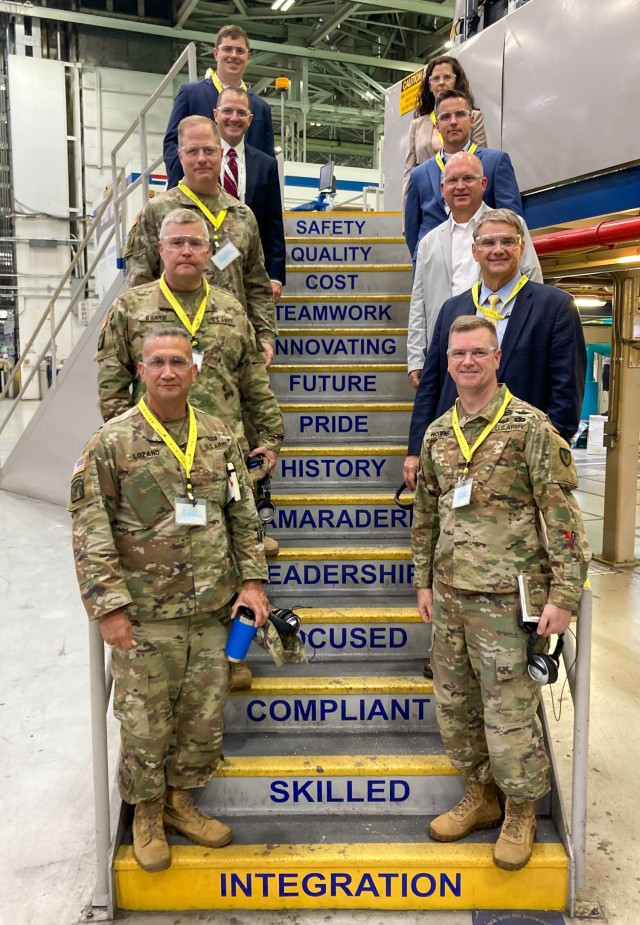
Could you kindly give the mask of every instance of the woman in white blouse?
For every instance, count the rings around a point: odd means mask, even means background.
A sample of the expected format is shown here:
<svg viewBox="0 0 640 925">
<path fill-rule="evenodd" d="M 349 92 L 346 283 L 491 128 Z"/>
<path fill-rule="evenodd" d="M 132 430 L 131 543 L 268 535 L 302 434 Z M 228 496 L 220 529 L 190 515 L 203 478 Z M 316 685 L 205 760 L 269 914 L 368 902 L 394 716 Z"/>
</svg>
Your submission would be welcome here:
<svg viewBox="0 0 640 925">
<path fill-rule="evenodd" d="M 486 146 L 487 142 L 482 113 L 476 107 L 465 73 L 457 59 L 449 56 L 441 56 L 431 59 L 426 66 L 414 118 L 411 122 L 403 178 L 403 201 L 410 173 L 413 168 L 432 157 L 442 148 L 442 139 L 436 128 L 434 108 L 437 97 L 445 90 L 456 89 L 470 99 L 473 107 L 474 123 L 471 136 L 472 141 L 481 146 Z"/>
</svg>

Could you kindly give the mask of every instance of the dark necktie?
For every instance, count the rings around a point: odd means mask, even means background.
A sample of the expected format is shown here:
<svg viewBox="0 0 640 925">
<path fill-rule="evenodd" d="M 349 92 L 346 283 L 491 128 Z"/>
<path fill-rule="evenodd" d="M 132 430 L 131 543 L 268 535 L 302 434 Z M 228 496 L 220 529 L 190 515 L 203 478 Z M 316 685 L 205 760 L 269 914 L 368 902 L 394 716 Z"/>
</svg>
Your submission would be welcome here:
<svg viewBox="0 0 640 925">
<path fill-rule="evenodd" d="M 237 154 L 235 148 L 229 148 L 226 157 L 226 164 L 227 168 L 224 172 L 224 178 L 223 182 L 224 188 L 230 195 L 237 199 L 239 198 L 238 185 L 238 173 Z"/>
</svg>

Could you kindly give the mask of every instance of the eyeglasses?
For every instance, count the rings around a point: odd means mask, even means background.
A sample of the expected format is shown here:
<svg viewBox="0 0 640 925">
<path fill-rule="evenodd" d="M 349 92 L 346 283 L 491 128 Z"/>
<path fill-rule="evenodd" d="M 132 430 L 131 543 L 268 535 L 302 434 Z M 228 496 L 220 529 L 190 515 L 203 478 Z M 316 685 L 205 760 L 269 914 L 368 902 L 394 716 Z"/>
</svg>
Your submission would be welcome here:
<svg viewBox="0 0 640 925">
<path fill-rule="evenodd" d="M 445 112 L 436 114 L 436 121 L 446 123 L 455 117 L 458 121 L 471 116 L 471 111 L 464 109 L 461 109 L 453 111 Z"/>
<path fill-rule="evenodd" d="M 521 236 L 517 235 L 482 235 L 475 239 L 474 243 L 477 248 L 488 250 L 498 247 L 505 249 L 513 249 L 521 243 Z"/>
<path fill-rule="evenodd" d="M 245 118 L 251 115 L 251 112 L 245 109 L 236 108 L 225 106 L 218 109 L 218 113 L 226 116 L 230 116 L 235 115 L 240 118 Z"/>
<path fill-rule="evenodd" d="M 481 175 L 466 175 L 459 177 L 450 177 L 442 180 L 442 185 L 446 187 L 455 187 L 459 182 L 467 186 L 479 181 L 484 177 Z"/>
<path fill-rule="evenodd" d="M 448 83 L 455 82 L 456 78 L 455 74 L 447 74 L 443 75 L 433 75 L 428 78 L 429 85 L 433 85 L 439 83 Z"/>
<path fill-rule="evenodd" d="M 499 348 L 496 347 L 492 347 L 488 348 L 475 348 L 468 350 L 454 348 L 447 351 L 447 355 L 454 361 L 462 361 L 469 355 L 475 360 L 481 360 L 487 358 Z"/>
<path fill-rule="evenodd" d="M 192 158 L 198 157 L 201 151 L 205 157 L 212 157 L 219 153 L 220 149 L 220 145 L 211 145 L 213 146 L 195 147 L 180 147 L 180 151 L 187 157 Z"/>
<path fill-rule="evenodd" d="M 183 357 L 177 356 L 165 358 L 154 356 L 147 360 L 143 360 L 143 364 L 145 368 L 155 371 L 162 371 L 168 365 L 172 370 L 180 372 L 185 371 L 193 366 L 193 362 Z"/>
<path fill-rule="evenodd" d="M 200 252 L 208 249 L 210 244 L 207 238 L 192 236 L 175 236 L 161 236 L 160 239 L 164 243 L 166 248 L 173 251 L 181 251 L 188 247 L 191 251 Z"/>
<path fill-rule="evenodd" d="M 228 55 L 235 54 L 240 57 L 249 56 L 249 50 L 241 46 L 221 45 L 218 47 L 218 51 L 222 52 L 223 54 Z"/>
</svg>

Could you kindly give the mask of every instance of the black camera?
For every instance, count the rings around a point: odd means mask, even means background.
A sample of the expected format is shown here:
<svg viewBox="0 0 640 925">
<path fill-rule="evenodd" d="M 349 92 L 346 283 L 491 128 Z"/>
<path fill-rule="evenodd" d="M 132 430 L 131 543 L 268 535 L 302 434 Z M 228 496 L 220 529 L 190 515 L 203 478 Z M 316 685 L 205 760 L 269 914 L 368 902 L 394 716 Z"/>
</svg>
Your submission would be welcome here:
<svg viewBox="0 0 640 925">
<path fill-rule="evenodd" d="M 286 608 L 281 608 L 270 612 L 269 618 L 275 627 L 280 636 L 292 636 L 298 634 L 301 627 L 301 618 L 291 610 Z"/>
<path fill-rule="evenodd" d="M 268 476 L 257 483 L 257 493 L 256 508 L 261 521 L 265 525 L 273 522 L 275 516 L 276 506 L 272 501 L 270 492 L 271 482 Z"/>
</svg>

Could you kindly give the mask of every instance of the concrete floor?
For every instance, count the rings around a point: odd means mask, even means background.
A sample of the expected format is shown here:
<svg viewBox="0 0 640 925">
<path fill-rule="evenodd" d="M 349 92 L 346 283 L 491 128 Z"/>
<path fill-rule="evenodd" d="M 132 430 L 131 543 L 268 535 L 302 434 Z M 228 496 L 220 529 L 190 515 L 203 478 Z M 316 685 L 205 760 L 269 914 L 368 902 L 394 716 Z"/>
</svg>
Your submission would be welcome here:
<svg viewBox="0 0 640 925">
<path fill-rule="evenodd" d="M 92 786 L 86 618 L 79 599 L 72 562 L 68 515 L 60 508 L 0 491 L 0 818 L 0 925 L 74 925 L 91 897 L 94 876 Z M 601 921 L 617 925 L 640 925 L 640 876 L 637 870 L 640 737 L 636 734 L 640 672 L 640 568 L 616 570 L 596 565 L 592 570 L 594 613 L 587 879 L 584 909 L 601 908 Z M 472 913 L 352 913 L 324 912 L 259 913 L 130 914 L 119 919 L 132 925 L 182 925 L 205 922 L 221 925 L 327 925 L 412 925 L 418 921 L 440 925 L 472 925 Z M 577 453 L 582 474 L 580 497 L 593 550 L 600 549 L 604 463 Z M 564 697 L 559 724 L 549 715 L 565 798 L 568 802 L 573 709 L 569 697 Z M 111 721 L 112 749 L 117 749 L 116 728 Z M 556 709 L 561 689 L 554 686 Z M 500 913 L 502 925 L 510 922 Z"/>
</svg>

